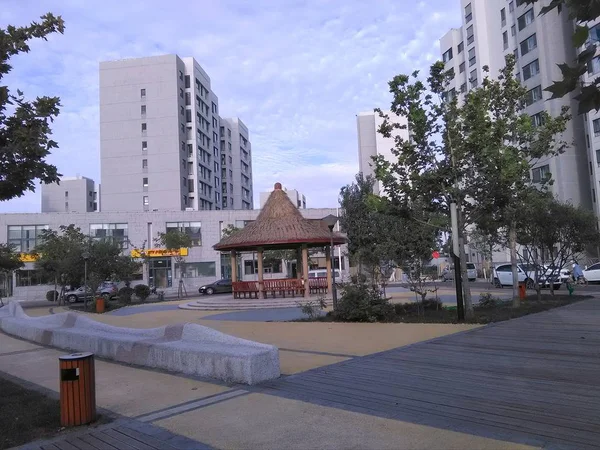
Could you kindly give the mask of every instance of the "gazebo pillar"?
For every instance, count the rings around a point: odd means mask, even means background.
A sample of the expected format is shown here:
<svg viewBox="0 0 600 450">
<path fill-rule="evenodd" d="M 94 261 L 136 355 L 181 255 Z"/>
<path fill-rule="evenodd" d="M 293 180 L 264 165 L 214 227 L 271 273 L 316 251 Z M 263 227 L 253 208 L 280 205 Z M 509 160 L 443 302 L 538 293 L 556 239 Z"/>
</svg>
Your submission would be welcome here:
<svg viewBox="0 0 600 450">
<path fill-rule="evenodd" d="M 261 298 L 265 298 L 264 292 L 263 277 L 264 272 L 263 265 L 263 251 L 262 247 L 257 249 L 258 271 L 259 293 L 259 297 Z"/>
<path fill-rule="evenodd" d="M 308 271 L 309 273 L 308 254 L 308 249 L 307 245 L 302 245 L 302 264 L 303 276 L 305 292 L 304 294 L 305 298 L 310 297 L 309 276 Z"/>
<path fill-rule="evenodd" d="M 302 253 L 300 248 L 296 248 L 295 250 L 296 256 L 296 264 L 297 278 L 299 279 L 303 279 L 301 262 L 302 264 Z"/>
<path fill-rule="evenodd" d="M 232 283 L 236 282 L 238 281 L 237 276 L 237 257 L 236 251 L 232 250 L 230 254 L 231 270 L 231 275 Z"/>
<path fill-rule="evenodd" d="M 330 295 L 333 295 L 332 273 L 332 271 L 331 248 L 332 247 L 326 247 L 326 260 L 327 286 L 327 290 Z"/>
</svg>

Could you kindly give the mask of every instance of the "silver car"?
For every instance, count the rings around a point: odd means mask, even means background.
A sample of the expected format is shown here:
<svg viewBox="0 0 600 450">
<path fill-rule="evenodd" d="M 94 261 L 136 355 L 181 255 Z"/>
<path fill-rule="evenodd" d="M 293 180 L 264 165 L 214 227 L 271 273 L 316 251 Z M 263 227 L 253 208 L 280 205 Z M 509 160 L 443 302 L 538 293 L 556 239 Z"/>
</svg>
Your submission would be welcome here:
<svg viewBox="0 0 600 450">
<path fill-rule="evenodd" d="M 476 267 L 474 263 L 468 262 L 466 264 L 467 272 L 467 276 L 468 280 L 472 282 L 476 281 L 477 277 L 477 271 Z M 442 280 L 445 281 L 454 280 L 454 266 L 449 266 L 444 269 L 441 275 Z"/>
</svg>

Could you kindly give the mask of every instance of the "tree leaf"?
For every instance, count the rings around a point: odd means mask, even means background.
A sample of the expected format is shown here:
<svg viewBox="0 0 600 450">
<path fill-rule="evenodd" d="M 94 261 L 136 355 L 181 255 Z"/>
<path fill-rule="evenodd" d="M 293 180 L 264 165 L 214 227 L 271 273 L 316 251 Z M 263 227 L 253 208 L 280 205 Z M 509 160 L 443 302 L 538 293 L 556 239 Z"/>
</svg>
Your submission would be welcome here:
<svg viewBox="0 0 600 450">
<path fill-rule="evenodd" d="M 589 36 L 589 27 L 587 26 L 576 25 L 576 29 L 572 37 L 572 39 L 574 47 L 580 47 L 584 45 L 587 40 Z"/>
</svg>

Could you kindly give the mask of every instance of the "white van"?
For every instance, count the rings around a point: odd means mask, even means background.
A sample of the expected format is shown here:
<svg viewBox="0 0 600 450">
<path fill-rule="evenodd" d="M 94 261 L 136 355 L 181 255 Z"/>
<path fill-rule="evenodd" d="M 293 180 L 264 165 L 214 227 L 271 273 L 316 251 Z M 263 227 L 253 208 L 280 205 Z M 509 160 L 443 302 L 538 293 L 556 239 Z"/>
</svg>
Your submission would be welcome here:
<svg viewBox="0 0 600 450">
<path fill-rule="evenodd" d="M 320 269 L 316 270 L 310 270 L 309 273 L 309 278 L 314 278 L 327 277 L 327 270 L 325 269 Z M 338 281 L 342 281 L 341 272 L 337 269 L 334 270 L 335 274 L 336 282 Z"/>
</svg>

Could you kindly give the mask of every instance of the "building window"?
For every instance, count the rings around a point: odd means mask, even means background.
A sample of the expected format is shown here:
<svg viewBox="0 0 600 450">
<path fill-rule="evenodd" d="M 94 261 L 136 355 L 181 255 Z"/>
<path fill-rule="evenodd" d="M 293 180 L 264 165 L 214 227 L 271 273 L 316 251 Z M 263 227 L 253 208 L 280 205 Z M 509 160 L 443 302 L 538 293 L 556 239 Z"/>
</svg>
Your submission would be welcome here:
<svg viewBox="0 0 600 450">
<path fill-rule="evenodd" d="M 16 274 L 16 287 L 38 286 L 53 283 L 54 280 L 52 279 L 41 270 L 26 270 L 20 269 L 15 272 Z"/>
<path fill-rule="evenodd" d="M 180 106 L 180 115 L 184 116 L 185 114 L 185 110 L 184 106 Z"/>
<path fill-rule="evenodd" d="M 146 123 L 142 123 L 141 126 L 141 130 L 142 132 L 146 132 L 147 130 L 147 125 Z"/>
<path fill-rule="evenodd" d="M 542 113 L 541 112 L 531 116 L 532 125 L 535 127 L 536 127 L 540 126 L 544 124 L 544 117 Z"/>
<path fill-rule="evenodd" d="M 596 150 L 597 166 L 600 167 L 600 150 Z"/>
<path fill-rule="evenodd" d="M 516 27 L 517 26 L 513 25 L 511 27 L 511 36 L 513 36 L 513 38 L 516 34 Z"/>
<path fill-rule="evenodd" d="M 179 78 L 182 82 L 184 78 L 183 75 L 184 75 L 182 71 L 180 69 L 179 74 Z"/>
<path fill-rule="evenodd" d="M 148 196 L 144 196 L 143 199 L 143 205 L 145 206 L 149 206 L 149 201 Z"/>
<path fill-rule="evenodd" d="M 146 115 L 146 105 L 141 105 L 141 115 L 144 116 Z"/>
<path fill-rule="evenodd" d="M 28 253 L 34 250 L 36 246 L 41 243 L 41 236 L 42 230 L 49 229 L 48 225 L 12 225 L 8 227 L 8 244 L 14 247 L 15 252 L 19 252 Z"/>
<path fill-rule="evenodd" d="M 597 119 L 593 120 L 593 127 L 595 137 L 600 136 L 600 119 Z"/>
<path fill-rule="evenodd" d="M 460 86 L 460 91 L 461 93 L 465 93 L 467 90 L 467 85 L 468 84 L 464 83 Z"/>
<path fill-rule="evenodd" d="M 588 74 L 595 74 L 599 72 L 600 72 L 600 56 L 595 56 L 592 60 L 588 62 Z"/>
<path fill-rule="evenodd" d="M 592 195 L 593 203 L 596 203 L 596 195 L 595 190 L 596 189 L 592 188 Z"/>
<path fill-rule="evenodd" d="M 142 159 L 142 167 L 143 169 L 147 169 L 148 167 L 148 160 L 146 159 Z"/>
<path fill-rule="evenodd" d="M 526 93 L 525 100 L 526 106 L 529 106 L 538 101 L 542 100 L 542 91 L 541 86 L 536 86 L 536 87 L 530 90 Z"/>
<path fill-rule="evenodd" d="M 140 91 L 140 95 L 141 99 L 145 99 L 146 97 L 146 89 L 141 89 Z"/>
<path fill-rule="evenodd" d="M 549 180 L 551 176 L 550 172 L 549 165 L 545 165 L 540 167 L 532 169 L 532 179 L 534 183 L 540 183 L 544 181 L 544 182 Z"/>
<path fill-rule="evenodd" d="M 534 14 L 533 9 L 530 9 L 518 18 L 517 22 L 519 31 L 523 30 L 525 28 L 534 21 L 535 17 Z"/>
<path fill-rule="evenodd" d="M 474 36 L 473 25 L 472 25 L 467 28 L 467 45 L 469 45 L 473 43 L 474 41 Z"/>
<path fill-rule="evenodd" d="M 191 87 L 190 81 L 190 77 L 191 76 L 187 75 L 185 77 L 185 88 L 187 89 Z"/>
<path fill-rule="evenodd" d="M 462 62 L 459 66 L 459 72 L 462 73 L 465 71 L 465 62 Z"/>
<path fill-rule="evenodd" d="M 502 8 L 500 12 L 501 20 L 501 27 L 504 27 L 506 24 L 506 9 L 504 8 Z"/>
<path fill-rule="evenodd" d="M 179 231 L 184 233 L 189 236 L 192 242 L 192 246 L 202 246 L 201 227 L 201 222 L 166 222 L 166 232 L 173 231 Z"/>
<path fill-rule="evenodd" d="M 526 0 L 516 0 L 516 7 L 518 7 L 522 5 L 525 1 Z"/>
<path fill-rule="evenodd" d="M 187 263 L 183 264 L 183 272 L 180 276 L 180 269 L 179 264 L 175 264 L 175 278 L 178 279 L 182 274 L 182 278 L 216 277 L 216 262 L 195 262 L 193 263 Z"/>
<path fill-rule="evenodd" d="M 507 49 L 509 45 L 508 38 L 508 33 L 509 32 L 505 31 L 503 33 L 503 49 L 505 50 Z"/>
<path fill-rule="evenodd" d="M 192 114 L 191 116 L 192 111 L 188 109 L 188 110 L 185 111 L 186 121 L 186 123 L 191 123 L 192 119 Z"/>
<path fill-rule="evenodd" d="M 148 146 L 148 145 L 147 141 L 142 141 L 142 151 L 146 151 Z"/>
<path fill-rule="evenodd" d="M 515 59 L 515 61 L 517 61 L 519 57 L 518 48 L 513 51 L 513 52 Z"/>
<path fill-rule="evenodd" d="M 512 1 L 510 1 L 509 6 L 509 12 L 513 12 L 514 10 L 514 2 Z"/>
<path fill-rule="evenodd" d="M 98 240 L 111 241 L 119 245 L 124 249 L 128 247 L 128 223 L 105 223 L 103 224 L 90 224 L 90 235 L 93 239 Z"/>
<path fill-rule="evenodd" d="M 68 191 L 65 191 L 65 198 L 68 198 Z"/>
<path fill-rule="evenodd" d="M 180 88 L 179 90 L 179 94 L 180 98 L 182 98 L 183 100 L 184 96 L 184 92 L 183 88 Z"/>
<path fill-rule="evenodd" d="M 213 101 L 212 104 L 212 112 L 213 114 L 217 114 L 218 110 L 217 106 Z M 216 128 L 216 125 L 215 126 Z"/>
<path fill-rule="evenodd" d="M 227 131 L 228 136 L 230 139 L 232 135 L 231 133 L 231 129 L 228 128 Z"/>
<path fill-rule="evenodd" d="M 451 60 L 452 60 L 453 56 L 452 48 L 450 48 L 445 52 L 443 54 L 443 62 L 445 63 Z"/>
<path fill-rule="evenodd" d="M 472 7 L 470 2 L 465 8 L 465 22 L 467 23 L 471 21 L 472 19 Z"/>
<path fill-rule="evenodd" d="M 471 71 L 469 80 L 471 84 L 471 88 L 473 88 L 477 87 L 478 84 L 477 79 L 477 72 L 478 71 L 474 70 L 472 71 Z"/>
<path fill-rule="evenodd" d="M 476 63 L 475 48 L 471 48 L 468 52 L 469 61 L 469 65 L 470 67 L 474 65 Z"/>
<path fill-rule="evenodd" d="M 523 67 L 523 80 L 525 81 L 529 79 L 538 74 L 539 74 L 540 70 L 539 65 L 539 60 L 536 59 L 530 63 Z"/>
<path fill-rule="evenodd" d="M 148 187 L 148 179 L 149 178 L 145 177 L 143 179 L 143 187 Z"/>
<path fill-rule="evenodd" d="M 533 50 L 537 47 L 537 41 L 536 34 L 534 34 L 529 37 L 520 43 L 521 55 L 523 56 Z"/>
<path fill-rule="evenodd" d="M 463 52 L 464 48 L 464 42 L 460 42 L 458 45 L 457 49 L 457 53 L 459 54 Z"/>
</svg>

